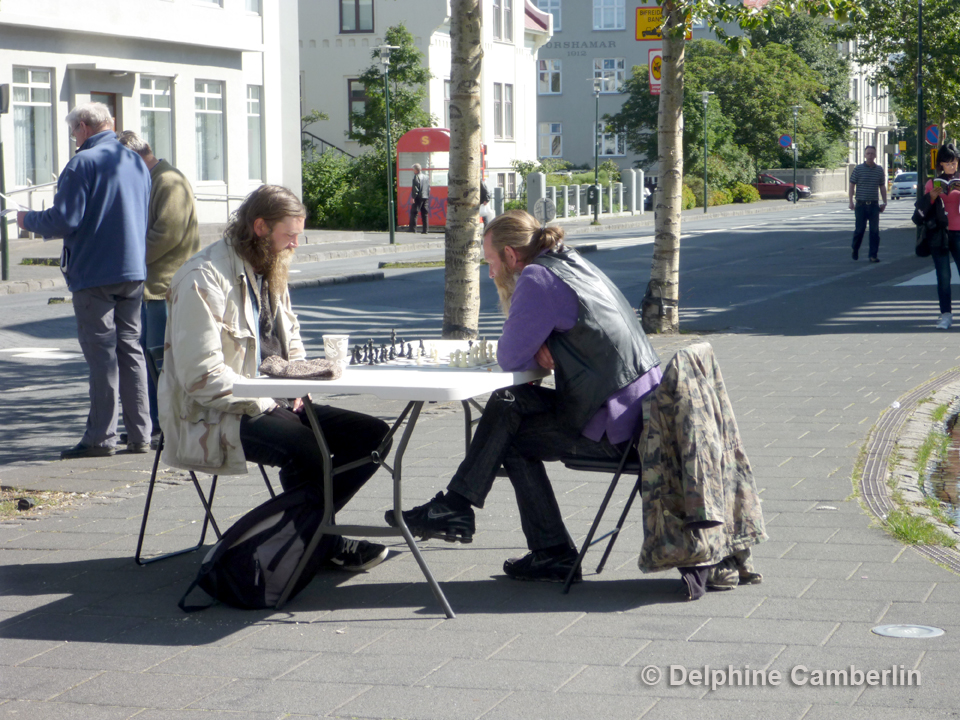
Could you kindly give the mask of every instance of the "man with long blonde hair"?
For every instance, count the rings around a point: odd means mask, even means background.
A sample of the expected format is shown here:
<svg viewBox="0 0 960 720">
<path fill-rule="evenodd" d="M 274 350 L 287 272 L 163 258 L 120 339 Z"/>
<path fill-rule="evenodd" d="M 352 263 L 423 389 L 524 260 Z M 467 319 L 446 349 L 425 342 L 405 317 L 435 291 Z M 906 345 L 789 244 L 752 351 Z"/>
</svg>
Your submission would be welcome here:
<svg viewBox="0 0 960 720">
<path fill-rule="evenodd" d="M 621 293 L 603 273 L 563 243 L 563 231 L 556 227 L 541 227 L 530 214 L 512 210 L 489 223 L 483 239 L 483 249 L 506 319 L 498 346 L 498 362 L 505 371 L 522 371 L 540 367 L 555 370 L 556 389 L 524 384 L 494 393 L 487 404 L 468 452 L 446 490 L 427 503 L 403 514 L 413 535 L 469 544 L 475 531 L 474 506 L 481 509 L 501 466 L 506 472 L 516 492 L 522 527 L 530 553 L 504 562 L 504 572 L 513 579 L 563 582 L 578 556 L 566 528 L 543 462 L 566 456 L 619 458 L 642 425 L 641 399 L 660 383 L 659 359 L 644 334 L 635 313 Z M 389 525 L 394 523 L 392 510 L 385 516 Z"/>
</svg>

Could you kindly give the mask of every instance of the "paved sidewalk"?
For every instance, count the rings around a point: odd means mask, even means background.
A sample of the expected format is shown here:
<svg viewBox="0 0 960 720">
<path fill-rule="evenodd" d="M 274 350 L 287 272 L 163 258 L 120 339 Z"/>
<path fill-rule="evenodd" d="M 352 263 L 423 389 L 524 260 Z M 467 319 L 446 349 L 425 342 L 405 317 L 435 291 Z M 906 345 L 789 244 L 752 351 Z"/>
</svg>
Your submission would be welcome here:
<svg viewBox="0 0 960 720">
<path fill-rule="evenodd" d="M 900 720 L 959 717 L 960 577 L 888 537 L 858 503 L 851 478 L 862 446 L 889 406 L 958 365 L 957 335 L 931 330 L 933 292 L 867 283 L 865 271 L 795 298 L 728 312 L 742 330 L 652 338 L 665 361 L 683 344 L 707 338 L 715 348 L 761 492 L 770 541 L 754 551 L 765 582 L 685 603 L 677 572 L 642 576 L 635 566 L 642 536 L 635 510 L 603 574 L 591 574 L 600 553 L 588 554 L 585 581 L 564 597 L 557 585 L 509 581 L 501 571 L 503 559 L 526 552 L 510 485 L 499 482 L 478 518 L 478 533 L 469 547 L 431 541 L 421 546 L 458 616 L 446 621 L 407 549 L 397 544 L 388 562 L 364 575 L 324 572 L 282 612 L 242 612 L 221 606 L 187 617 L 175 607 L 202 559 L 196 554 L 138 569 L 132 560 L 152 455 L 60 462 L 55 451 L 73 441 L 85 404 L 82 364 L 64 364 L 57 391 L 30 403 L 29 414 L 9 401 L 0 407 L 0 481 L 3 485 L 90 493 L 62 512 L 0 524 L 0 717 L 166 720 L 271 720 L 282 718 L 562 719 L 566 718 Z M 420 504 L 444 486 L 463 452 L 459 406 L 434 405 L 424 412 L 404 465 L 406 504 Z M 181 473 L 164 469 L 148 536 L 148 553 L 194 543 L 199 530 L 196 495 Z M 570 532 L 581 541 L 605 487 L 604 478 L 550 468 Z M 254 475 L 224 479 L 217 493 L 218 518 L 223 526 L 266 498 L 263 483 Z M 378 474 L 340 516 L 341 522 L 376 522 L 390 503 L 390 483 Z M 849 671 L 897 671 L 882 685 L 814 686 L 815 672 Z M 896 623 L 934 625 L 947 631 L 939 638 L 898 640 L 872 634 L 871 627 Z M 1 358 L 20 384 L 7 393 L 51 383 L 37 363 Z M 884 268 L 893 267 L 911 252 L 907 230 L 884 230 Z M 708 686 L 730 669 L 766 676 L 767 686 Z M 401 406 L 366 398 L 336 398 L 332 401 L 390 418 Z M 50 336 L 62 335 L 61 348 L 76 352 L 75 342 L 51 320 Z M 894 685 L 902 670 L 919 672 L 920 685 Z M 336 318 L 310 324 L 311 345 Z M 31 425 L 32 415 L 54 420 L 53 429 Z M 690 678 L 707 667 L 708 685 Z M 686 683 L 668 683 L 686 672 Z"/>
</svg>

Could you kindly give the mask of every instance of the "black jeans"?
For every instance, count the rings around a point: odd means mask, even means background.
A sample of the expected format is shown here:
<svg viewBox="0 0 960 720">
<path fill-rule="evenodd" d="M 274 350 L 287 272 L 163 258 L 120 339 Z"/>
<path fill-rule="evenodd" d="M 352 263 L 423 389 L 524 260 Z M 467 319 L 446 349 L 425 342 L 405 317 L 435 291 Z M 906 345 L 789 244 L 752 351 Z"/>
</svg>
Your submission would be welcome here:
<svg viewBox="0 0 960 720">
<path fill-rule="evenodd" d="M 557 391 L 533 385 L 521 385 L 495 392 L 487 403 L 466 456 L 447 488 L 470 500 L 477 507 L 481 509 L 501 466 L 505 469 L 516 493 L 522 528 L 530 550 L 539 550 L 565 543 L 573 547 L 544 466 L 544 461 L 555 461 L 568 456 L 620 459 L 626 444 L 612 445 L 605 436 L 598 442 L 590 440 L 565 424 L 557 408 Z"/>
<path fill-rule="evenodd" d="M 934 250 L 931 254 L 936 272 L 939 307 L 941 313 L 952 313 L 951 294 L 951 275 L 950 262 L 952 257 L 960 274 L 960 232 L 954 231 L 948 231 L 948 248 L 942 251 Z"/>
<path fill-rule="evenodd" d="M 879 231 L 879 206 L 878 202 L 866 203 L 857 200 L 855 207 L 855 228 L 852 240 L 852 246 L 853 250 L 859 251 L 865 231 L 869 222 L 869 257 L 877 258 L 880 240 Z"/>
<path fill-rule="evenodd" d="M 285 491 L 309 483 L 315 487 L 322 506 L 322 456 L 306 415 L 279 408 L 272 412 L 241 418 L 240 437 L 245 457 L 248 461 L 280 468 L 280 482 Z M 367 457 L 377 448 L 389 430 L 389 426 L 383 421 L 364 414 L 327 406 L 313 404 L 322 431 L 332 454 L 334 467 Z M 334 476 L 333 495 L 335 510 L 341 510 L 379 467 L 372 462 Z"/>
</svg>

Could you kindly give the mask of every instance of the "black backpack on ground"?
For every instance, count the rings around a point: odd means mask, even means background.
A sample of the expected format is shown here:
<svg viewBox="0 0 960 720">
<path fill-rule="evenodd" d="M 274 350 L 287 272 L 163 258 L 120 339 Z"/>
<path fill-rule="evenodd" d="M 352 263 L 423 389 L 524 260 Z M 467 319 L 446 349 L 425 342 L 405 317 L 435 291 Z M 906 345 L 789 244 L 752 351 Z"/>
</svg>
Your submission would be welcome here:
<svg viewBox="0 0 960 720">
<path fill-rule="evenodd" d="M 288 581 L 293 574 L 322 518 L 318 493 L 307 489 L 296 489 L 280 494 L 247 513 L 223 534 L 219 542 L 211 548 L 203 561 L 197 577 L 179 602 L 179 607 L 187 613 L 211 607 L 213 602 L 197 605 L 187 605 L 187 597 L 198 587 L 217 600 L 241 609 L 259 609 L 275 607 Z M 311 581 L 322 564 L 337 546 L 337 536 L 324 535 L 288 598 L 292 599 Z"/>
</svg>

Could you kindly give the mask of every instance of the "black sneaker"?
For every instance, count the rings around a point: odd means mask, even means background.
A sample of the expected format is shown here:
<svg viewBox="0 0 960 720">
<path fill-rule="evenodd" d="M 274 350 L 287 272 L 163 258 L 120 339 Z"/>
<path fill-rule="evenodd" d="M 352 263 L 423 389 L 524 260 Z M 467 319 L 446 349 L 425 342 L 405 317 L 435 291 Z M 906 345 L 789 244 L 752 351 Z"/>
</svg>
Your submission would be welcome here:
<svg viewBox="0 0 960 720">
<path fill-rule="evenodd" d="M 475 518 L 473 509 L 469 507 L 465 510 L 455 510 L 444 502 L 443 493 L 438 493 L 434 499 L 423 505 L 403 512 L 404 521 L 412 534 L 425 540 L 433 538 L 442 539 L 449 542 L 471 543 L 475 529 Z M 386 523 L 392 527 L 397 527 L 393 509 L 385 513 Z"/>
<path fill-rule="evenodd" d="M 505 561 L 503 568 L 505 574 L 513 579 L 552 582 L 565 582 L 568 574 L 576 561 L 579 553 L 572 549 L 566 553 L 559 555 L 542 551 L 533 551 L 521 558 L 513 558 Z M 582 571 L 578 567 L 573 579 L 575 583 L 582 581 Z"/>
<path fill-rule="evenodd" d="M 386 546 L 362 540 L 357 540 L 341 537 L 339 541 L 339 547 L 337 553 L 329 559 L 328 563 L 345 571 L 356 572 L 365 571 L 381 563 L 388 556 L 388 550 Z"/>
<path fill-rule="evenodd" d="M 151 443 L 147 442 L 128 442 L 126 446 L 128 453 L 137 454 L 141 454 L 148 453 L 151 449 Z"/>
</svg>

